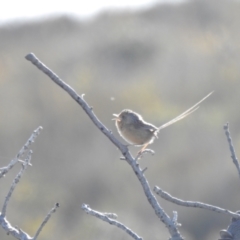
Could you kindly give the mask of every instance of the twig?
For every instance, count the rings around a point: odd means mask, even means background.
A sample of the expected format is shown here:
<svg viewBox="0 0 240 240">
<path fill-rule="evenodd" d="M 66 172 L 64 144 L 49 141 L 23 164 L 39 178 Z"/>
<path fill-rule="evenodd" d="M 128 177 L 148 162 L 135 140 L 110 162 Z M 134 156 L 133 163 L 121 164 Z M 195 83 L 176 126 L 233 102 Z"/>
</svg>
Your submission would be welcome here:
<svg viewBox="0 0 240 240">
<path fill-rule="evenodd" d="M 178 215 L 177 211 L 173 211 L 173 216 L 172 220 L 176 226 L 181 226 L 181 223 L 178 223 Z"/>
<path fill-rule="evenodd" d="M 27 155 L 25 161 L 23 162 L 21 170 L 19 172 L 15 178 L 5 199 L 3 206 L 2 211 L 0 214 L 0 224 L 5 231 L 9 234 L 20 240 L 32 240 L 32 239 L 28 234 L 21 230 L 22 229 L 12 227 L 10 223 L 7 221 L 6 216 L 6 212 L 9 201 L 14 190 L 22 175 L 30 163 L 32 151 L 30 150 Z"/>
<path fill-rule="evenodd" d="M 48 221 L 53 213 L 55 213 L 57 208 L 60 206 L 59 203 L 56 203 L 55 205 L 49 212 L 44 219 L 42 223 L 36 233 L 34 237 L 33 236 L 33 240 L 36 240 L 38 236 L 42 230 L 45 225 Z"/>
<path fill-rule="evenodd" d="M 240 167 L 239 162 L 236 156 L 234 148 L 230 134 L 229 128 L 229 124 L 227 122 L 224 126 L 225 133 L 227 137 L 227 139 L 229 146 L 231 154 L 231 159 L 232 157 L 233 162 L 235 165 L 238 171 L 239 177 L 240 179 Z"/>
<path fill-rule="evenodd" d="M 52 71 L 41 62 L 36 57 L 32 52 L 26 56 L 27 61 L 28 60 L 52 79 L 55 83 L 66 91 L 83 109 L 92 121 L 97 127 L 121 152 L 129 164 L 132 168 L 134 172 L 141 184 L 148 201 L 154 210 L 156 214 L 165 225 L 168 229 L 171 236 L 171 240 L 181 240 L 184 238 L 180 234 L 177 227 L 171 219 L 165 212 L 156 199 L 152 192 L 148 182 L 144 176 L 141 169 L 130 153 L 127 147 L 114 137 L 111 131 L 109 130 L 102 124 L 94 113 L 92 109 L 83 98 L 83 97 L 79 95 L 68 85 L 62 80 Z"/>
<path fill-rule="evenodd" d="M 17 227 L 14 228 L 6 218 L 6 214 L 9 201 L 12 195 L 15 188 L 23 174 L 26 169 L 30 164 L 32 154 L 32 150 L 29 150 L 26 156 L 24 161 L 20 160 L 22 164 L 22 168 L 21 169 L 14 179 L 9 191 L 6 197 L 2 208 L 2 212 L 0 212 L 0 224 L 5 231 L 9 234 L 10 234 L 17 239 L 22 240 L 36 240 L 39 234 L 49 219 L 52 213 L 55 212 L 57 207 L 59 207 L 59 204 L 56 204 L 54 208 L 50 211 L 43 221 L 36 233 L 34 237 L 35 238 L 30 237 L 26 232 Z M 42 127 L 38 127 L 33 133 L 31 136 L 16 156 L 6 168 L 2 168 L 1 170 L 4 169 L 5 173 L 9 171 L 19 159 L 21 157 L 26 153 L 29 148 L 29 146 L 33 143 L 35 139 L 39 134 Z"/>
<path fill-rule="evenodd" d="M 114 225 L 121 229 L 131 236 L 133 239 L 138 240 L 142 240 L 142 238 L 140 237 L 130 229 L 123 224 L 118 221 L 114 220 L 107 215 L 103 213 L 96 211 L 90 208 L 87 204 L 83 204 L 82 207 L 82 208 L 86 213 L 96 217 L 104 221 L 110 223 L 108 224 Z"/>
<path fill-rule="evenodd" d="M 39 127 L 35 130 L 27 141 L 24 145 L 20 150 L 14 159 L 12 159 L 10 163 L 5 167 L 0 168 L 0 178 L 4 176 L 20 159 L 21 158 L 23 157 L 26 152 L 29 148 L 31 144 L 35 141 L 36 137 L 40 134 L 40 132 L 42 129 L 41 125 L 40 127 Z"/>
<path fill-rule="evenodd" d="M 22 167 L 20 171 L 15 178 L 5 199 L 2 210 L 1 214 L 4 218 L 6 216 L 6 212 L 8 204 L 9 201 L 16 186 L 23 174 L 29 164 L 31 159 L 32 152 L 31 149 L 28 153 L 28 154 L 25 161 L 22 165 Z"/>
<path fill-rule="evenodd" d="M 110 213 L 104 212 L 102 214 L 108 217 L 108 218 L 116 220 L 118 217 L 118 215 L 114 213 Z"/>
<path fill-rule="evenodd" d="M 185 201 L 172 196 L 168 193 L 159 188 L 160 187 L 155 186 L 154 188 L 154 192 L 161 197 L 166 200 L 181 206 L 190 207 L 200 208 L 213 211 L 219 213 L 223 213 L 236 218 L 240 218 L 240 214 L 235 213 L 229 210 L 218 207 L 211 205 L 199 202 L 191 201 Z"/>
</svg>

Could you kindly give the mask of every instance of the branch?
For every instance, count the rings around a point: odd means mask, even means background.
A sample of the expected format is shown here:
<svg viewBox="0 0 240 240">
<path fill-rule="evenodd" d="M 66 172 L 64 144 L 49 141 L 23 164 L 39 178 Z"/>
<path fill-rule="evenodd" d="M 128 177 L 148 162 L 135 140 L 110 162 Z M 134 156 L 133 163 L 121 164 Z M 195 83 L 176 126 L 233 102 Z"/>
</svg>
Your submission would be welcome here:
<svg viewBox="0 0 240 240">
<path fill-rule="evenodd" d="M 82 207 L 82 208 L 86 213 L 96 217 L 102 220 L 103 221 L 107 222 L 112 225 L 114 225 L 121 229 L 131 236 L 133 239 L 138 240 L 144 240 L 140 237 L 130 229 L 123 224 L 113 219 L 109 216 L 109 213 L 102 213 L 94 210 L 90 208 L 87 204 L 83 204 Z M 112 215 L 116 217 L 116 214 L 112 214 Z"/>
<path fill-rule="evenodd" d="M 168 193 L 159 188 L 160 187 L 155 186 L 154 188 L 154 192 L 161 197 L 166 200 L 176 204 L 179 205 L 187 207 L 192 207 L 204 209 L 213 211 L 219 213 L 223 213 L 236 218 L 240 218 L 240 214 L 235 213 L 226 209 L 225 209 L 211 205 L 199 202 L 191 201 L 185 201 L 172 196 Z"/>
<path fill-rule="evenodd" d="M 9 201 L 16 186 L 23 174 L 29 164 L 31 159 L 32 151 L 30 150 L 27 156 L 25 161 L 22 165 L 22 168 L 13 181 L 13 182 L 7 195 L 5 199 L 5 202 L 4 202 L 1 214 L 4 218 L 6 216 L 6 212 Z"/>
<path fill-rule="evenodd" d="M 35 235 L 33 238 L 29 236 L 26 232 L 17 227 L 14 228 L 11 224 L 6 218 L 7 207 L 8 207 L 9 202 L 14 190 L 19 182 L 23 174 L 27 168 L 30 164 L 32 154 L 32 150 L 27 151 L 36 138 L 39 134 L 42 129 L 42 127 L 38 127 L 33 133 L 31 136 L 16 156 L 7 167 L 3 168 L 0 169 L 1 171 L 2 169 L 0 177 L 1 176 L 2 176 L 10 170 L 16 163 L 17 161 L 22 162 L 22 167 L 21 169 L 14 179 L 12 183 L 12 184 L 3 204 L 2 211 L 1 213 L 0 211 L 0 224 L 5 231 L 6 231 L 8 235 L 10 234 L 17 239 L 22 240 L 36 240 L 41 231 L 50 218 L 52 213 L 56 211 L 56 208 L 60 206 L 59 205 L 58 202 L 55 206 L 47 215 L 40 226 Z M 27 152 L 26 157 L 24 161 L 19 159 L 22 156 Z"/>
<path fill-rule="evenodd" d="M 5 199 L 3 206 L 2 211 L 0 214 L 0 223 L 4 230 L 9 234 L 10 234 L 16 238 L 22 240 L 30 240 L 32 239 L 28 234 L 21 230 L 22 229 L 12 227 L 10 223 L 7 221 L 6 216 L 6 212 L 9 201 L 16 186 L 23 174 L 27 167 L 30 163 L 32 153 L 31 149 L 28 153 L 26 158 L 22 165 L 22 167 L 20 171 L 15 178 Z"/>
<path fill-rule="evenodd" d="M 4 218 L 1 214 L 0 216 L 0 223 L 2 227 L 7 233 L 8 235 L 10 234 L 17 239 L 22 240 L 32 240 L 32 238 L 26 233 L 20 229 L 16 227 L 14 228 L 7 220 L 5 216 Z"/>
<path fill-rule="evenodd" d="M 42 223 L 36 233 L 34 237 L 33 236 L 33 240 L 36 240 L 43 228 L 50 218 L 52 214 L 56 212 L 56 209 L 60 206 L 59 203 L 56 203 L 55 205 L 49 212 L 44 219 Z"/>
<path fill-rule="evenodd" d="M 36 137 L 40 134 L 40 132 L 42 129 L 41 125 L 40 127 L 39 127 L 35 130 L 27 141 L 17 154 L 14 159 L 11 160 L 11 161 L 6 167 L 0 168 L 0 178 L 4 176 L 10 169 L 12 169 L 15 164 L 21 159 L 29 148 L 31 144 L 35 141 Z"/>
<path fill-rule="evenodd" d="M 181 240 L 184 238 L 180 234 L 176 225 L 171 219 L 165 212 L 156 199 L 149 185 L 149 184 L 144 175 L 144 173 L 137 162 L 130 153 L 127 147 L 114 137 L 111 131 L 106 128 L 100 121 L 94 113 L 92 108 L 87 103 L 83 98 L 83 95 L 79 96 L 73 89 L 62 80 L 52 71 L 36 58 L 34 54 L 30 53 L 25 58 L 28 60 L 48 76 L 59 86 L 65 90 L 83 109 L 92 121 L 103 134 L 120 150 L 123 155 L 125 159 L 132 168 L 134 172 L 141 184 L 148 201 L 161 221 L 163 222 L 168 229 L 171 236 L 172 236 L 171 240 Z"/>
<path fill-rule="evenodd" d="M 233 162 L 235 165 L 238 171 L 239 177 L 240 179 L 240 169 L 239 162 L 236 156 L 232 141 L 230 134 L 229 128 L 229 124 L 227 122 L 224 126 L 225 133 L 227 137 L 227 139 L 229 146 L 231 154 L 231 159 L 232 157 Z"/>
</svg>

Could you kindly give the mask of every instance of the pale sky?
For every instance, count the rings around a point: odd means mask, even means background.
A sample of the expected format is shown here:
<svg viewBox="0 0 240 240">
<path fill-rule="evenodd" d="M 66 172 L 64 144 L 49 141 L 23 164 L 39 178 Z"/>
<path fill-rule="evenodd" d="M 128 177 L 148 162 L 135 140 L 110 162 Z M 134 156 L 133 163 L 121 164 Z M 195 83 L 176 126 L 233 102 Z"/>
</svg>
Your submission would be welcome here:
<svg viewBox="0 0 240 240">
<path fill-rule="evenodd" d="M 5 0 L 1 3 L 0 12 L 0 23 L 5 23 L 14 20 L 25 20 L 31 18 L 37 18 L 48 15 L 53 14 L 59 14 L 63 13 L 68 14 L 72 14 L 76 15 L 81 18 L 89 18 L 100 12 L 104 10 L 131 9 L 133 10 L 148 7 L 157 2 L 174 3 L 182 2 L 182 0 L 36 0 Z"/>
</svg>

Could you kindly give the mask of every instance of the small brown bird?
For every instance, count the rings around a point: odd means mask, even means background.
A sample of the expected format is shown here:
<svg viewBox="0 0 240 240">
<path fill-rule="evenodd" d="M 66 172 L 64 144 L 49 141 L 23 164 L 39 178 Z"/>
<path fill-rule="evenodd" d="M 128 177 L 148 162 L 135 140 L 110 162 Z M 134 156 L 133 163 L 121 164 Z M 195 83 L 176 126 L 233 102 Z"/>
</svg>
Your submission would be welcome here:
<svg viewBox="0 0 240 240">
<path fill-rule="evenodd" d="M 126 109 L 121 111 L 120 114 L 113 114 L 116 126 L 119 133 L 121 137 L 123 137 L 128 143 L 139 146 L 143 146 L 139 153 L 141 153 L 145 150 L 147 146 L 153 142 L 157 136 L 160 130 L 184 118 L 195 111 L 199 108 L 199 104 L 209 97 L 213 92 L 211 92 L 201 100 L 194 105 L 190 108 L 178 116 L 168 122 L 164 124 L 159 127 L 154 126 L 154 125 L 144 121 L 141 115 L 131 110 Z"/>
</svg>

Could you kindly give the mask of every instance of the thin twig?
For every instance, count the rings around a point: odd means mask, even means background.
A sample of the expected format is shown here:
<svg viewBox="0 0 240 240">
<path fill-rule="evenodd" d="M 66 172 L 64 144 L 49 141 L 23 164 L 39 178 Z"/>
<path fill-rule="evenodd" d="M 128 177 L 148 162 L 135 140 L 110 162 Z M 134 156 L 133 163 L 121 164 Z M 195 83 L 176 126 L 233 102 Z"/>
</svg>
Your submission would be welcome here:
<svg viewBox="0 0 240 240">
<path fill-rule="evenodd" d="M 231 159 L 232 157 L 233 162 L 235 165 L 237 169 L 239 176 L 240 179 L 240 167 L 239 162 L 235 153 L 234 147 L 232 141 L 229 129 L 229 125 L 227 122 L 224 126 L 225 133 L 227 137 L 227 139 L 229 146 L 231 154 Z"/>
<path fill-rule="evenodd" d="M 114 213 L 110 213 L 104 212 L 102 214 L 106 216 L 111 219 L 115 219 L 115 221 L 118 217 L 118 215 Z"/>
<path fill-rule="evenodd" d="M 127 147 L 114 137 L 111 131 L 106 128 L 100 121 L 94 113 L 93 108 L 89 106 L 82 96 L 78 95 L 73 89 L 62 80 L 52 71 L 47 67 L 32 53 L 31 53 L 24 57 L 28 60 L 52 79 L 55 83 L 66 91 L 83 109 L 92 121 L 97 127 L 121 152 L 129 164 L 132 168 L 134 172 L 141 184 L 148 201 L 161 221 L 163 222 L 168 229 L 171 236 L 171 240 L 181 240 L 184 238 L 180 234 L 177 227 L 171 219 L 165 212 L 158 202 L 153 193 L 146 178 L 144 176 L 141 169 L 130 153 Z"/>
<path fill-rule="evenodd" d="M 32 150 L 29 150 L 28 154 L 25 161 L 22 165 L 22 167 L 18 174 L 17 175 L 14 179 L 9 191 L 6 197 L 5 198 L 5 199 L 2 210 L 1 214 L 4 218 L 6 216 L 6 212 L 8 204 L 9 201 L 16 186 L 22 176 L 24 172 L 28 166 L 31 160 Z"/>
<path fill-rule="evenodd" d="M 130 229 L 123 224 L 118 221 L 115 220 L 111 218 L 107 215 L 105 214 L 92 209 L 86 204 L 84 204 L 83 203 L 82 208 L 86 213 L 96 217 L 102 220 L 103 221 L 107 222 L 112 225 L 114 225 L 121 229 L 131 236 L 133 239 L 138 240 L 142 240 L 142 238 L 140 237 Z"/>
<path fill-rule="evenodd" d="M 43 228 L 50 218 L 52 214 L 56 212 L 56 209 L 60 206 L 59 203 L 56 203 L 55 205 L 49 212 L 44 219 L 36 233 L 34 237 L 33 236 L 33 240 L 36 240 Z"/>
<path fill-rule="evenodd" d="M 29 165 L 31 160 L 32 151 L 30 149 L 29 151 L 24 162 L 23 162 L 21 170 L 19 172 L 15 178 L 5 199 L 3 206 L 2 211 L 0 214 L 0 224 L 5 231 L 13 236 L 17 239 L 22 240 L 32 240 L 32 239 L 29 235 L 19 228 L 15 227 L 15 228 L 10 224 L 6 218 L 6 213 L 8 204 L 14 190 L 16 186 L 23 174 L 26 169 Z"/>
<path fill-rule="evenodd" d="M 4 176 L 17 162 L 21 159 L 29 148 L 31 144 L 35 141 L 36 137 L 40 134 L 40 132 L 43 128 L 40 126 L 35 130 L 27 141 L 24 145 L 20 150 L 14 159 L 12 159 L 10 163 L 5 167 L 0 168 L 0 178 Z"/>
<path fill-rule="evenodd" d="M 160 187 L 155 186 L 154 188 L 154 192 L 161 197 L 166 200 L 181 206 L 190 207 L 200 208 L 213 211 L 219 213 L 223 213 L 236 218 L 240 218 L 240 214 L 235 213 L 229 210 L 218 207 L 200 202 L 190 201 L 185 201 L 172 196 L 168 193 L 159 188 Z"/>
<path fill-rule="evenodd" d="M 177 211 L 173 211 L 173 216 L 172 221 L 174 222 L 176 226 L 181 226 L 181 223 L 178 223 L 178 215 Z"/>
</svg>

